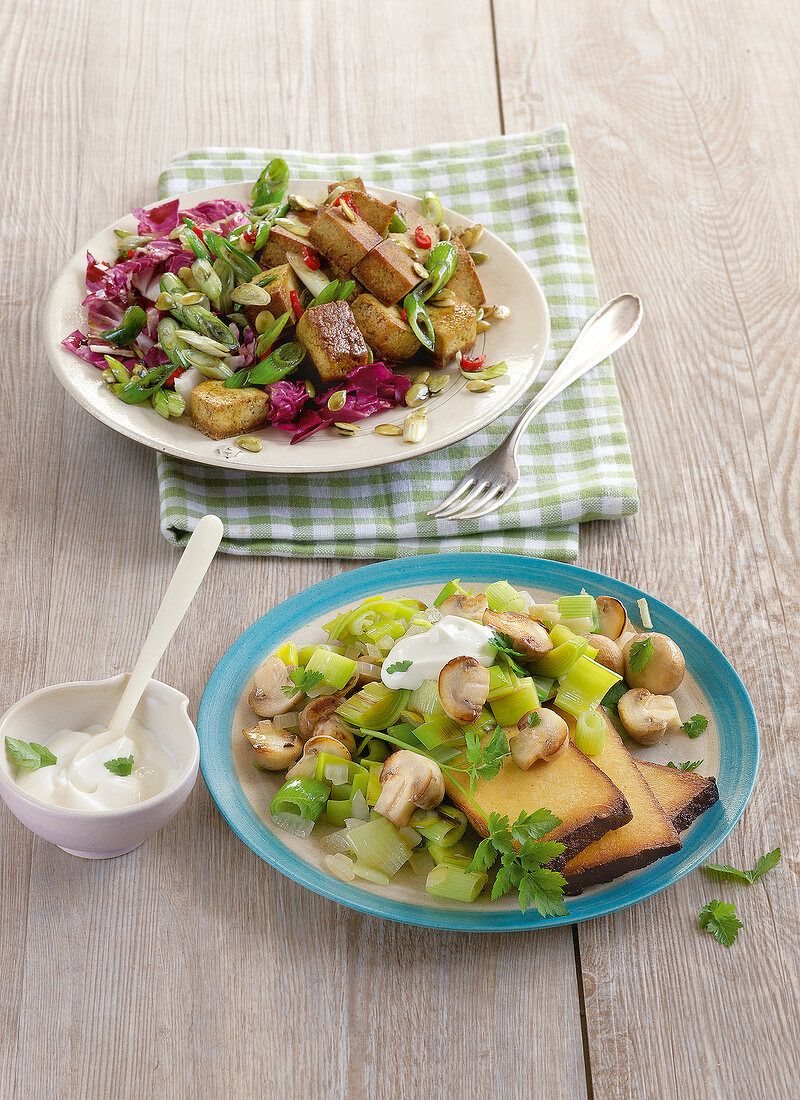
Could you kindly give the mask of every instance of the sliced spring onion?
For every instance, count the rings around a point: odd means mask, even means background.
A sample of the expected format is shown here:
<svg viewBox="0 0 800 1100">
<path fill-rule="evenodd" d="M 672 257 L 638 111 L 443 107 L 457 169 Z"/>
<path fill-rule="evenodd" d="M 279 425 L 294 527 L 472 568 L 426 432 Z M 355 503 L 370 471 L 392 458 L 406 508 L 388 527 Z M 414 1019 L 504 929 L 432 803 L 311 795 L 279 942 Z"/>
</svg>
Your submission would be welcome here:
<svg viewBox="0 0 800 1100">
<path fill-rule="evenodd" d="M 466 816 L 457 808 L 441 804 L 437 811 L 430 813 L 423 811 L 414 811 L 408 824 L 428 841 L 443 848 L 450 848 L 460 840 L 466 830 L 467 822 Z"/>
<path fill-rule="evenodd" d="M 522 596 L 506 580 L 502 580 L 488 584 L 484 591 L 490 609 L 499 612 L 512 612 L 521 613 L 525 611 L 525 602 Z"/>
<path fill-rule="evenodd" d="M 354 865 L 353 869 L 355 876 L 369 882 L 378 885 L 388 885 L 391 876 L 388 875 L 366 864 L 357 861 Z"/>
<path fill-rule="evenodd" d="M 442 204 L 437 195 L 431 191 L 426 191 L 422 200 L 422 215 L 435 225 L 440 225 L 443 217 L 443 209 Z"/>
<path fill-rule="evenodd" d="M 599 755 L 603 750 L 606 742 L 607 726 L 604 716 L 597 711 L 589 710 L 581 713 L 577 718 L 574 736 L 574 742 L 576 747 L 588 756 Z"/>
<path fill-rule="evenodd" d="M 354 695 L 345 700 L 337 709 L 337 713 L 346 721 L 353 725 L 378 730 L 385 729 L 396 721 L 401 711 L 405 710 L 410 692 L 406 690 L 392 691 L 379 681 L 366 684 Z"/>
<path fill-rule="evenodd" d="M 643 627 L 646 630 L 653 630 L 653 625 L 649 611 L 649 607 L 646 598 L 642 598 L 637 600 Z"/>
<path fill-rule="evenodd" d="M 584 654 L 572 666 L 562 681 L 555 698 L 555 705 L 576 717 L 585 711 L 595 709 L 611 687 L 621 679 L 618 675 L 603 667 Z"/>
<path fill-rule="evenodd" d="M 275 651 L 275 655 L 287 666 L 291 665 L 296 666 L 304 662 L 300 662 L 297 647 L 293 641 L 287 641 Z"/>
<path fill-rule="evenodd" d="M 285 713 L 274 716 L 271 720 L 275 728 L 279 730 L 292 729 L 298 727 L 299 713 L 290 711 Z"/>
<path fill-rule="evenodd" d="M 487 698 L 490 702 L 509 694 L 518 688 L 519 681 L 510 668 L 494 663 L 489 669 L 490 684 Z"/>
<path fill-rule="evenodd" d="M 326 784 L 316 779 L 308 778 L 298 778 L 286 781 L 274 796 L 270 804 L 270 811 L 274 819 L 278 815 L 294 814 L 316 821 L 319 817 L 330 793 Z"/>
<path fill-rule="evenodd" d="M 592 618 L 592 606 L 594 602 L 592 596 L 586 593 L 576 595 L 560 596 L 557 601 L 561 616 L 562 621 L 571 619 Z"/>
<path fill-rule="evenodd" d="M 544 702 L 550 698 L 554 693 L 555 678 L 538 675 L 532 675 L 532 679 L 536 688 L 540 700 Z"/>
<path fill-rule="evenodd" d="M 385 819 L 378 816 L 371 820 L 349 830 L 348 837 L 351 849 L 356 856 L 358 862 L 391 877 L 406 863 L 411 853 L 409 846 L 404 842 L 395 826 Z"/>
<path fill-rule="evenodd" d="M 337 691 L 341 691 L 350 680 L 356 671 L 356 662 L 344 656 L 319 646 L 314 652 L 306 663 L 306 671 L 318 672 L 322 674 L 323 679 Z"/>
<path fill-rule="evenodd" d="M 282 812 L 277 814 L 272 815 L 273 822 L 280 828 L 299 837 L 308 837 L 314 828 L 315 822 L 313 818 L 304 817 L 295 813 Z"/>
<path fill-rule="evenodd" d="M 413 730 L 413 734 L 424 747 L 430 751 L 442 744 L 460 739 L 463 735 L 463 729 L 457 722 L 443 714 L 428 716 L 427 720 Z"/>
<path fill-rule="evenodd" d="M 474 902 L 488 883 L 488 876 L 484 873 L 466 871 L 440 864 L 429 872 L 426 881 L 426 892 L 433 895 L 463 902 Z"/>
<path fill-rule="evenodd" d="M 581 655 L 587 652 L 588 644 L 576 636 L 574 640 L 568 640 L 556 646 L 549 652 L 537 660 L 535 667 L 538 674 L 545 677 L 559 678 L 564 676 Z"/>
<path fill-rule="evenodd" d="M 314 297 L 322 293 L 329 284 L 330 280 L 321 269 L 315 270 L 309 269 L 298 254 L 287 253 L 286 259 L 293 271 Z"/>
<path fill-rule="evenodd" d="M 422 849 L 413 851 L 409 861 L 412 871 L 417 875 L 427 875 L 434 867 L 435 863 L 427 850 Z"/>
<path fill-rule="evenodd" d="M 503 727 L 515 726 L 524 715 L 539 707 L 540 701 L 536 688 L 531 678 L 519 679 L 519 686 L 513 693 L 494 700 L 490 705 L 493 714 L 498 724 Z"/>
<path fill-rule="evenodd" d="M 581 636 L 562 623 L 559 623 L 550 628 L 549 635 L 554 647 L 560 645 L 565 642 L 580 642 L 583 640 Z"/>
<path fill-rule="evenodd" d="M 419 712 L 423 715 L 439 715 L 444 713 L 438 691 L 437 680 L 425 680 L 420 686 L 412 691 L 407 704 L 408 709 Z"/>
</svg>

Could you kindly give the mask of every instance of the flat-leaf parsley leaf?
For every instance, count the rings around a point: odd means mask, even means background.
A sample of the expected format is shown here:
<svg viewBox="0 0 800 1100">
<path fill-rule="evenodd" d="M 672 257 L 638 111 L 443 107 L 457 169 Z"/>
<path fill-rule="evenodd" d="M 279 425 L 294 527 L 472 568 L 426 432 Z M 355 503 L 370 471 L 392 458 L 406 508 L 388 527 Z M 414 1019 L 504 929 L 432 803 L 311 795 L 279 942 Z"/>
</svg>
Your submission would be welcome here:
<svg viewBox="0 0 800 1100">
<path fill-rule="evenodd" d="M 744 925 L 735 917 L 735 905 L 714 899 L 702 908 L 699 915 L 699 927 L 709 932 L 723 945 L 730 947 L 736 939 L 739 929 Z"/>
<path fill-rule="evenodd" d="M 470 865 L 469 871 L 489 871 L 500 860 L 491 895 L 494 900 L 515 889 L 519 892 L 520 909 L 524 913 L 531 905 L 543 916 L 568 915 L 563 900 L 563 891 L 566 881 L 563 875 L 545 866 L 564 852 L 564 845 L 558 842 L 542 842 L 540 838 L 560 824 L 560 820 L 545 808 L 530 814 L 521 813 L 512 826 L 507 816 L 491 813 L 488 819 L 489 836 L 480 842 Z"/>
<path fill-rule="evenodd" d="M 510 748 L 504 731 L 498 724 L 485 745 L 481 746 L 481 738 L 477 730 L 470 728 L 465 729 L 465 754 L 468 766 L 466 770 L 469 780 L 471 793 L 474 793 L 478 778 L 489 781 L 497 775 L 504 759 L 510 755 Z"/>
<path fill-rule="evenodd" d="M 398 661 L 386 669 L 386 672 L 390 674 L 397 673 L 402 673 L 408 670 L 412 665 L 412 660 L 407 660 L 403 661 Z"/>
<path fill-rule="evenodd" d="M 297 668 L 288 674 L 293 684 L 283 686 L 281 690 L 287 698 L 291 698 L 299 692 L 306 693 L 318 684 L 324 678 L 322 673 L 317 671 L 301 669 Z"/>
<path fill-rule="evenodd" d="M 125 777 L 131 774 L 134 764 L 134 759 L 132 755 L 127 757 L 120 757 L 104 762 L 104 767 L 110 772 L 116 776 L 121 777 Z"/>
<path fill-rule="evenodd" d="M 760 857 L 752 870 L 741 870 L 728 865 L 722 865 L 711 863 L 704 865 L 704 869 L 714 874 L 735 878 L 745 881 L 750 885 L 754 883 L 764 874 L 775 867 L 781 861 L 781 848 L 777 848 L 772 851 Z"/>
<path fill-rule="evenodd" d="M 526 657 L 526 655 L 514 649 L 512 638 L 506 633 L 499 631 L 494 631 L 488 641 L 488 645 L 507 661 L 515 673 L 524 678 L 527 674 L 525 669 L 521 667 L 517 659 Z"/>
<path fill-rule="evenodd" d="M 708 724 L 708 720 L 703 714 L 696 714 L 682 724 L 682 728 L 691 739 L 696 738 L 707 729 Z"/>
<path fill-rule="evenodd" d="M 8 759 L 18 768 L 33 771 L 45 766 L 49 766 L 57 763 L 57 758 L 48 748 L 40 744 L 33 742 L 28 743 L 18 739 L 6 736 L 5 742 Z"/>
<path fill-rule="evenodd" d="M 691 771 L 695 771 L 703 762 L 703 760 L 699 760 L 695 761 L 685 761 L 678 764 L 671 761 L 667 762 L 667 766 L 675 769 L 688 772 Z"/>
<path fill-rule="evenodd" d="M 653 656 L 653 647 L 652 638 L 648 638 L 636 641 L 631 644 L 628 656 L 628 668 L 630 672 L 636 674 L 642 671 L 649 663 Z"/>
</svg>

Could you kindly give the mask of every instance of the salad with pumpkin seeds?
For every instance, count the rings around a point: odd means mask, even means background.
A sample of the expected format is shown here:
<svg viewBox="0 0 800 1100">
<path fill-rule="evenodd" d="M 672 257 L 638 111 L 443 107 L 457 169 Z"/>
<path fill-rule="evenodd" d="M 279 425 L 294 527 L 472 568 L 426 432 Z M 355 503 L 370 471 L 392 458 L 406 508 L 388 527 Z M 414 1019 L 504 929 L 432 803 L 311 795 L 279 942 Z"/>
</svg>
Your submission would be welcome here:
<svg viewBox="0 0 800 1100">
<path fill-rule="evenodd" d="M 109 264 L 87 255 L 86 284 L 87 331 L 74 330 L 62 345 L 97 368 L 112 393 L 128 405 L 148 405 L 163 418 L 188 416 L 193 426 L 214 440 L 235 437 L 243 449 L 261 450 L 261 441 L 250 433 L 269 427 L 290 433 L 294 444 L 327 427 L 349 437 L 361 429 L 360 420 L 397 407 L 408 408 L 403 424 L 379 423 L 373 430 L 417 443 L 427 434 L 426 401 L 445 391 L 455 374 L 444 369 L 454 363 L 471 391 L 487 391 L 506 370 L 505 363 L 487 365 L 484 356 L 469 354 L 479 334 L 509 313 L 504 306 L 488 306 L 476 267 L 488 257 L 476 249 L 482 226 L 450 227 L 443 220 L 442 203 L 427 191 L 418 210 L 402 200 L 386 203 L 370 193 L 360 177 L 330 183 L 321 202 L 289 193 L 289 166 L 278 157 L 270 161 L 252 188 L 250 204 L 220 197 L 181 211 L 178 199 L 147 209 L 135 209 L 136 231 L 117 229 L 118 256 Z"/>
</svg>

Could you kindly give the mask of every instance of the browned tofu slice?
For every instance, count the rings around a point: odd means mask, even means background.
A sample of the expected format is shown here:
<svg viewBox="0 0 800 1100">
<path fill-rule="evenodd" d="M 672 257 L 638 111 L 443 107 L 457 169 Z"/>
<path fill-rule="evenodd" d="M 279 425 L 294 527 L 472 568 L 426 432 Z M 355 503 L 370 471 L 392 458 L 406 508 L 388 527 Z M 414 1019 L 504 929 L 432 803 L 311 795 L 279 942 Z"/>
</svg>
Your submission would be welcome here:
<svg viewBox="0 0 800 1100">
<path fill-rule="evenodd" d="M 318 373 L 323 380 L 342 378 L 354 368 L 365 365 L 369 360 L 369 350 L 362 334 L 356 323 L 350 305 L 344 301 L 336 301 L 308 308 L 298 322 L 296 332 L 297 339 L 307 351 Z"/>
<path fill-rule="evenodd" d="M 353 273 L 369 291 L 385 305 L 392 305 L 401 299 L 420 282 L 420 276 L 415 272 L 412 258 L 392 240 L 387 239 L 376 246 L 354 267 Z"/>
<path fill-rule="evenodd" d="M 356 298 L 351 307 L 356 323 L 374 354 L 375 358 L 390 362 L 401 362 L 414 356 L 420 349 L 421 345 L 406 322 L 402 320 L 400 309 L 395 305 L 386 307 L 373 294 L 363 293 Z"/>
<path fill-rule="evenodd" d="M 270 274 L 276 276 L 273 280 L 263 285 L 265 290 L 270 294 L 270 301 L 268 306 L 252 306 L 244 307 L 243 311 L 251 325 L 255 328 L 257 316 L 266 308 L 276 318 L 288 311 L 291 315 L 287 324 L 294 325 L 294 314 L 291 302 L 291 292 L 300 293 L 302 288 L 291 266 L 287 263 L 270 269 Z"/>
<path fill-rule="evenodd" d="M 426 237 L 430 237 L 432 246 L 439 242 L 440 237 L 439 228 L 423 215 L 401 200 L 397 200 L 392 204 L 406 225 L 407 229 L 406 238 L 411 245 L 417 248 L 423 257 L 427 254 L 427 250 L 421 248 L 416 244 L 415 235 L 417 228 L 421 228 Z"/>
<path fill-rule="evenodd" d="M 695 772 L 683 771 L 677 768 L 637 759 L 636 766 L 654 793 L 660 805 L 679 832 L 689 827 L 693 821 L 719 800 L 719 795 L 715 778 L 702 776 Z"/>
<path fill-rule="evenodd" d="M 266 268 L 270 268 L 282 265 L 287 262 L 287 253 L 301 254 L 303 249 L 309 245 L 308 239 L 280 226 L 273 226 L 260 254 L 261 265 Z"/>
<path fill-rule="evenodd" d="M 457 299 L 454 308 L 448 310 L 428 305 L 428 311 L 434 331 L 435 341 L 433 356 L 438 365 L 443 366 L 452 361 L 458 351 L 464 352 L 474 344 L 476 337 L 477 310 L 466 302 Z"/>
<path fill-rule="evenodd" d="M 338 207 L 332 206 L 322 210 L 312 224 L 307 244 L 311 244 L 315 248 L 327 259 L 349 273 L 381 240 L 380 235 L 360 217 L 356 216 L 356 220 L 351 222 Z"/>
<path fill-rule="evenodd" d="M 329 184 L 327 188 L 328 194 L 339 187 L 343 187 L 349 190 L 365 192 L 365 185 L 362 177 L 353 177 L 344 180 Z"/>
<path fill-rule="evenodd" d="M 450 241 L 456 247 L 457 258 L 455 270 L 453 275 L 447 284 L 447 288 L 453 291 L 456 295 L 476 308 L 485 301 L 485 295 L 474 262 L 458 237 L 454 236 Z"/>
<path fill-rule="evenodd" d="M 190 415 L 193 425 L 204 434 L 216 440 L 246 433 L 266 424 L 270 403 L 269 394 L 264 390 L 252 387 L 238 389 L 226 388 L 221 380 L 208 380 L 195 387 L 190 396 Z"/>
<path fill-rule="evenodd" d="M 395 212 L 392 207 L 366 192 L 353 190 L 344 193 L 348 200 L 361 218 L 383 237 L 386 235 L 390 223 Z"/>
</svg>

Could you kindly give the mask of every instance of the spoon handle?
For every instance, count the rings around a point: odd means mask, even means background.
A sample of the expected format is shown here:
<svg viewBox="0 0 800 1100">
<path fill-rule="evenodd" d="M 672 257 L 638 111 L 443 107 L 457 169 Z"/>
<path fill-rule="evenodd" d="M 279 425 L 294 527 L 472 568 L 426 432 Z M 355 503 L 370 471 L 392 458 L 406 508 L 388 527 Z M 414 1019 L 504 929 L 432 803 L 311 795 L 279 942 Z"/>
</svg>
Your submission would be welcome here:
<svg viewBox="0 0 800 1100">
<path fill-rule="evenodd" d="M 167 588 L 143 646 L 109 724 L 108 732 L 101 736 L 109 743 L 125 731 L 157 665 L 185 615 L 217 551 L 223 532 L 223 522 L 215 515 L 206 515 L 201 519 L 189 540 Z M 102 746 L 95 738 L 90 744 L 93 751 Z"/>
</svg>

